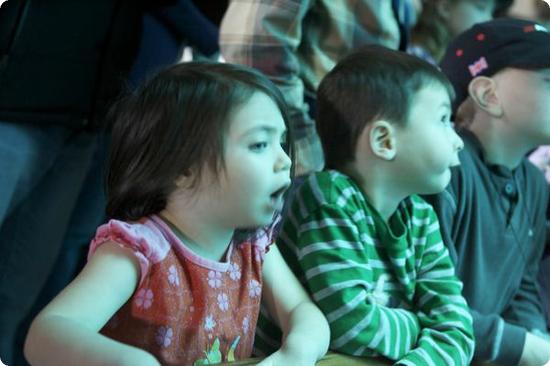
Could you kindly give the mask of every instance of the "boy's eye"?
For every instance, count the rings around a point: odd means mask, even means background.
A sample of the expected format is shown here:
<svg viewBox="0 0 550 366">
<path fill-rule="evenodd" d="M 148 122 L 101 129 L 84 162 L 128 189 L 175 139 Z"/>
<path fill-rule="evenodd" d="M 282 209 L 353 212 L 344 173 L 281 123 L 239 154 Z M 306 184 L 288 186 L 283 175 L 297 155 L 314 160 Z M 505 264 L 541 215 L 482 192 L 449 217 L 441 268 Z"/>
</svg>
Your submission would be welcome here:
<svg viewBox="0 0 550 366">
<path fill-rule="evenodd" d="M 449 128 L 454 129 L 455 125 L 455 123 L 453 121 L 449 120 L 448 120 L 445 122 L 445 126 Z"/>
<path fill-rule="evenodd" d="M 454 128 L 454 122 L 453 122 L 449 119 L 447 115 L 446 115 L 441 118 L 441 122 L 447 127 Z"/>
</svg>

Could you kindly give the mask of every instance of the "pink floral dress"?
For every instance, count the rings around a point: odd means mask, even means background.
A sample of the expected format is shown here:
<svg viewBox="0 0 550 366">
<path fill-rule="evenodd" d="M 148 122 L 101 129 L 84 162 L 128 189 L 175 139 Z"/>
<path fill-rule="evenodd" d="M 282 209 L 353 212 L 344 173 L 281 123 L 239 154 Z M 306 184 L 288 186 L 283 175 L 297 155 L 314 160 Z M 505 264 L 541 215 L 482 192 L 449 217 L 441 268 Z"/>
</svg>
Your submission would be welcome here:
<svg viewBox="0 0 550 366">
<path fill-rule="evenodd" d="M 101 333 L 115 340 L 149 351 L 164 365 L 205 365 L 250 357 L 252 349 L 261 296 L 263 258 L 272 240 L 273 227 L 260 230 L 253 236 L 240 243 L 232 242 L 222 263 L 201 258 L 188 249 L 160 217 L 152 216 L 133 223 L 112 220 L 98 229 L 89 252 L 89 259 L 100 245 L 108 241 L 113 241 L 133 250 L 140 264 L 141 279 L 133 295 L 119 310 L 102 329 Z"/>
</svg>

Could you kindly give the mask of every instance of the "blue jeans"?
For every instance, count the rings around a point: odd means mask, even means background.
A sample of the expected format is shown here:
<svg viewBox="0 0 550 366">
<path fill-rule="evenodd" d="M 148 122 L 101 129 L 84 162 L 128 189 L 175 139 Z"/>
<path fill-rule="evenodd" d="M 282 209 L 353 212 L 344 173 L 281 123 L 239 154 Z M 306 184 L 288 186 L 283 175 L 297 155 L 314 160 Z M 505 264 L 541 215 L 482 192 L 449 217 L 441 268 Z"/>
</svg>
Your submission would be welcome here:
<svg viewBox="0 0 550 366">
<path fill-rule="evenodd" d="M 97 133 L 78 131 L 59 126 L 43 126 L 28 124 L 0 122 L 0 333 L 0 357 L 4 363 L 11 365 L 15 332 L 19 324 L 31 308 L 55 263 L 73 211 L 86 176 L 97 144 Z"/>
<path fill-rule="evenodd" d="M 18 327 L 12 356 L 13 366 L 28 366 L 23 354 L 23 348 L 25 339 L 32 321 L 41 310 L 64 288 L 73 280 L 87 262 L 87 257 L 90 241 L 94 237 L 97 227 L 106 221 L 105 213 L 106 197 L 104 189 L 105 184 L 106 161 L 108 141 L 107 137 L 100 136 L 98 145 L 93 157 L 91 165 L 84 182 L 71 218 L 57 259 L 50 274 L 32 307 Z"/>
</svg>

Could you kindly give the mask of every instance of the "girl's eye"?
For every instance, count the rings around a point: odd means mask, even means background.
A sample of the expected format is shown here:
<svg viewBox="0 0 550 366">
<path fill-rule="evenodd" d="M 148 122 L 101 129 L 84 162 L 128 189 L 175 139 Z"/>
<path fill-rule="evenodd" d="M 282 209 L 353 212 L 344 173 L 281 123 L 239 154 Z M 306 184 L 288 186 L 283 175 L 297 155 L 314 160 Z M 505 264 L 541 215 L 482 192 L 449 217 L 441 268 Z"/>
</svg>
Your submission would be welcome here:
<svg viewBox="0 0 550 366">
<path fill-rule="evenodd" d="M 286 134 L 282 136 L 279 143 L 280 143 L 280 145 L 284 147 L 288 145 L 288 142 Z"/>
<path fill-rule="evenodd" d="M 258 143 L 254 143 L 250 145 L 249 144 L 249 149 L 253 151 L 260 151 L 266 148 L 268 144 L 267 142 L 256 142 Z"/>
<path fill-rule="evenodd" d="M 288 154 L 289 153 L 289 149 L 290 147 L 287 141 L 282 141 L 280 144 L 283 150 L 284 151 Z"/>
</svg>

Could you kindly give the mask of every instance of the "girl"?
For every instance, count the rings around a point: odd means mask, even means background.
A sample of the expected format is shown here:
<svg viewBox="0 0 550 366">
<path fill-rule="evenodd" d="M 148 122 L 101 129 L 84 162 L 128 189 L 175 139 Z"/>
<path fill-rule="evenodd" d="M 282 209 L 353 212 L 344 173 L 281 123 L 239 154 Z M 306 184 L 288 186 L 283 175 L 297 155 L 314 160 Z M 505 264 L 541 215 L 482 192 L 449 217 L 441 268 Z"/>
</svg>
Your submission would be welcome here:
<svg viewBox="0 0 550 366">
<path fill-rule="evenodd" d="M 472 25 L 492 19 L 496 0 L 423 0 L 419 19 L 411 35 L 411 44 L 408 49 L 407 52 L 423 59 L 433 64 L 438 64 L 442 57 L 449 42 L 456 36 L 472 26 Z"/>
<path fill-rule="evenodd" d="M 250 69 L 228 64 L 189 63 L 170 67 L 140 88 L 124 103 L 114 127 L 108 181 L 108 215 L 114 219 L 99 228 L 90 248 L 88 263 L 80 275 L 34 319 L 26 341 L 25 354 L 31 364 L 42 365 L 159 365 L 204 365 L 250 357 L 261 298 L 284 330 L 286 337 L 281 349 L 264 360 L 260 365 L 311 365 L 327 351 L 329 336 L 328 326 L 322 314 L 310 300 L 283 260 L 277 248 L 272 246 L 275 213 L 282 207 L 283 194 L 290 181 L 291 160 L 282 148 L 288 122 L 282 95 L 266 78 Z M 257 227 L 261 229 L 234 232 L 239 229 Z"/>
</svg>

